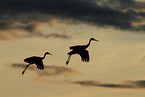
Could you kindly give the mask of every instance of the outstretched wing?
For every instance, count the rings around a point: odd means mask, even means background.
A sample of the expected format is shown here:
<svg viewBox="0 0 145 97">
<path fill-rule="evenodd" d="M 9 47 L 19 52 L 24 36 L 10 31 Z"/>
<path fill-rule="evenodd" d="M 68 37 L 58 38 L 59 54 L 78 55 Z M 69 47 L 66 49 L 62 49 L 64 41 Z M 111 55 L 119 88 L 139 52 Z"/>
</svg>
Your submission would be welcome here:
<svg viewBox="0 0 145 97">
<path fill-rule="evenodd" d="M 44 66 L 43 61 L 38 61 L 34 64 L 36 64 L 38 69 L 43 70 L 44 70 Z"/>
<path fill-rule="evenodd" d="M 81 56 L 81 60 L 84 62 L 89 62 L 89 52 L 86 50 L 82 50 L 77 53 Z"/>
</svg>

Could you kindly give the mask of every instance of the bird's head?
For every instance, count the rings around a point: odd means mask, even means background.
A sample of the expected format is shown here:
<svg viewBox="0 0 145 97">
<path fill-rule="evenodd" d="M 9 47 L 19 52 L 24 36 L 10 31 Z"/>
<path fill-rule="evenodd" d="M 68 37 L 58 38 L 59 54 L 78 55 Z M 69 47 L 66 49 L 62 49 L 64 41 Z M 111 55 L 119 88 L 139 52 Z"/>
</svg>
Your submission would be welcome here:
<svg viewBox="0 0 145 97">
<path fill-rule="evenodd" d="M 96 38 L 92 38 L 89 40 L 93 41 L 91 40 L 99 42 L 99 40 L 94 39 Z"/>
<path fill-rule="evenodd" d="M 48 52 L 44 53 L 47 54 L 52 55 L 52 54 Z"/>
</svg>

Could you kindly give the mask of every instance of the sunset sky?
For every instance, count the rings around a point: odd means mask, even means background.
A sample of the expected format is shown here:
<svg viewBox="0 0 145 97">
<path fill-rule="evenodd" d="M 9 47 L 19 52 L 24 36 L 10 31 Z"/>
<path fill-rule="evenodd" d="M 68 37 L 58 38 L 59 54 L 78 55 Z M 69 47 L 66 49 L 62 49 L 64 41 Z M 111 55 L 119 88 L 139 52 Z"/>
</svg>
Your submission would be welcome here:
<svg viewBox="0 0 145 97">
<path fill-rule="evenodd" d="M 1 47 L 0 52 L 1 59 L 0 64 L 1 64 L 0 73 L 1 78 L 0 83 L 1 84 L 0 91 L 0 97 L 141 97 L 145 96 L 145 44 L 145 0 L 0 0 L 0 43 Z M 68 57 L 69 47 L 80 44 L 87 44 L 90 38 L 95 37 L 99 42 L 93 41 L 88 49 L 90 56 L 90 62 L 86 63 L 81 61 L 80 55 L 73 55 L 68 66 L 65 63 Z M 24 58 L 36 55 L 37 56 L 43 56 L 46 51 L 48 51 L 53 54 L 48 56 L 44 59 L 45 69 L 42 71 L 37 69 L 36 66 L 30 66 L 23 76 L 21 73 L 26 65 L 24 62 Z"/>
</svg>

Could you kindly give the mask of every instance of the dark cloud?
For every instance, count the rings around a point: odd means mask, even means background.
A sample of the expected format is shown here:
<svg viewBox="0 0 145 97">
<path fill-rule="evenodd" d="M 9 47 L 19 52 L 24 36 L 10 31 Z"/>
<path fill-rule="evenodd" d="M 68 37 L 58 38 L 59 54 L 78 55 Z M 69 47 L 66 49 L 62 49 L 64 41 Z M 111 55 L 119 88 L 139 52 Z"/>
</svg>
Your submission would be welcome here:
<svg viewBox="0 0 145 97">
<path fill-rule="evenodd" d="M 56 33 L 44 34 L 40 32 L 35 32 L 31 34 L 27 37 L 37 37 L 50 38 L 50 37 L 57 38 L 66 39 L 70 39 L 71 37 L 71 36 L 61 33 Z"/>
<path fill-rule="evenodd" d="M 144 89 L 145 87 L 145 80 L 137 80 L 133 81 L 131 80 L 125 81 L 118 83 L 112 83 L 97 81 L 89 80 L 75 81 L 67 79 L 67 80 L 65 79 L 61 81 L 53 81 L 52 79 L 52 81 L 49 79 L 48 81 L 47 78 L 52 77 L 57 77 L 63 75 L 74 75 L 72 74 L 80 75 L 80 73 L 76 70 L 75 69 L 62 66 L 45 66 L 45 70 L 41 71 L 43 70 L 36 70 L 38 69 L 34 66 L 31 66 L 27 68 L 30 70 L 33 70 L 37 72 L 38 76 L 37 75 L 37 80 L 42 81 L 49 82 L 62 82 L 62 81 L 64 82 L 65 80 L 66 83 L 77 84 L 84 86 L 88 86 L 101 87 L 109 88 L 124 89 Z M 8 64 L 6 65 L 12 68 L 17 68 L 17 69 L 19 68 L 23 70 L 25 68 L 26 64 L 15 63 L 11 64 Z M 29 72 L 28 70 L 27 73 Z"/>
<path fill-rule="evenodd" d="M 61 75 L 65 74 L 63 75 L 68 74 L 78 74 L 78 71 L 74 69 L 66 67 L 56 66 L 47 66 L 46 65 L 45 70 L 44 72 L 38 72 L 41 77 L 42 75 L 45 76 L 43 75 L 48 76 L 56 76 Z"/>
<path fill-rule="evenodd" d="M 51 34 L 45 35 L 45 38 L 53 37 L 66 39 L 70 39 L 71 37 L 65 34 L 52 33 Z"/>
<path fill-rule="evenodd" d="M 116 8 L 124 8 L 122 9 L 127 8 L 134 8 L 136 6 L 136 2 L 133 0 L 96 0 L 99 1 L 98 4 L 105 7 Z"/>
<path fill-rule="evenodd" d="M 27 68 L 30 70 L 34 70 L 37 71 L 38 75 L 41 76 L 45 76 L 49 77 L 62 75 L 73 74 L 78 74 L 80 73 L 76 70 L 75 69 L 62 66 L 45 66 L 45 70 L 41 71 L 39 69 L 39 72 L 35 66 L 31 66 Z M 12 68 L 21 68 L 23 70 L 25 68 L 26 64 L 12 63 L 14 64 L 10 64 L 7 66 L 10 66 Z M 28 72 L 27 70 L 26 72 Z"/>
<path fill-rule="evenodd" d="M 5 33 L 2 31 L 9 31 L 8 35 L 11 35 L 12 31 L 19 30 L 21 30 L 25 32 L 30 35 L 35 32 L 40 25 L 46 23 L 50 23 L 57 18 L 58 22 L 62 22 L 71 24 L 74 23 L 74 24 L 85 23 L 91 25 L 93 25 L 103 27 L 112 27 L 124 30 L 130 30 L 135 31 L 144 32 L 145 28 L 144 21 L 145 13 L 143 10 L 145 7 L 141 3 L 134 0 L 20 0 L 1 0 L 0 3 L 0 33 Z M 17 35 L 14 36 L 17 37 Z"/>
<path fill-rule="evenodd" d="M 110 83 L 105 83 L 97 81 L 77 81 L 72 83 L 79 84 L 85 86 L 95 86 L 100 87 L 113 88 L 134 88 L 132 89 L 136 88 L 134 89 L 139 88 L 145 88 L 145 80 L 139 80 L 135 81 L 126 81 L 116 84 L 112 83 L 114 84 Z"/>
</svg>

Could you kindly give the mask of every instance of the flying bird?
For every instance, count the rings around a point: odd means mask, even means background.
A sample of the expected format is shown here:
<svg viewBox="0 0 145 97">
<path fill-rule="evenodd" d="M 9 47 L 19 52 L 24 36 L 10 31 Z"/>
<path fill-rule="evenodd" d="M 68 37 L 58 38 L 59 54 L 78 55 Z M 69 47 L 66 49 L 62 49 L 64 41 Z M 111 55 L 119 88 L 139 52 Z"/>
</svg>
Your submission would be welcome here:
<svg viewBox="0 0 145 97">
<path fill-rule="evenodd" d="M 73 54 L 77 54 L 81 56 L 81 60 L 84 62 L 89 62 L 89 53 L 86 49 L 90 46 L 92 40 L 93 41 L 100 41 L 93 38 L 90 38 L 89 42 L 87 43 L 89 44 L 84 45 L 80 45 L 68 47 L 71 49 L 69 50 L 73 50 L 68 53 L 69 56 L 66 62 L 66 65 L 68 65 L 71 57 Z"/>
<path fill-rule="evenodd" d="M 34 56 L 30 57 L 29 57 L 23 60 L 25 61 L 23 62 L 30 63 L 27 65 L 26 66 L 22 72 L 22 76 L 24 74 L 26 70 L 30 65 L 35 64 L 36 65 L 38 69 L 43 70 L 44 70 L 44 67 L 43 60 L 46 56 L 47 54 L 52 55 L 51 53 L 47 52 L 46 51 L 43 57 Z"/>
</svg>

